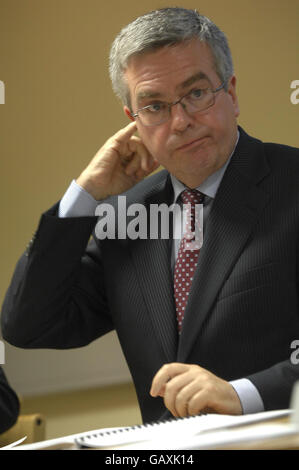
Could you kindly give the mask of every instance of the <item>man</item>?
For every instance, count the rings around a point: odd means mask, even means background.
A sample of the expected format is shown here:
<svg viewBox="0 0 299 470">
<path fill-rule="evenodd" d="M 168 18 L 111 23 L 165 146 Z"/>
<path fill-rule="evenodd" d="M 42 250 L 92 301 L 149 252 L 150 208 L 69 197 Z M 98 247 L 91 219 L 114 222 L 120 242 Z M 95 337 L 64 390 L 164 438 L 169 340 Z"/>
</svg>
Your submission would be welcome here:
<svg viewBox="0 0 299 470">
<path fill-rule="evenodd" d="M 19 400 L 16 394 L 13 390 L 8 383 L 5 374 L 0 366 L 0 434 L 6 431 L 14 425 L 19 415 L 20 405 Z"/>
<path fill-rule="evenodd" d="M 288 407 L 292 387 L 299 374 L 298 367 L 290 361 L 292 341 L 299 335 L 298 298 L 298 213 L 299 151 L 290 147 L 265 143 L 248 136 L 237 124 L 239 110 L 231 56 L 225 36 L 211 21 L 192 10 L 170 8 L 149 13 L 139 18 L 122 30 L 111 48 L 110 73 L 114 90 L 122 99 L 125 112 L 132 122 L 108 140 L 69 189 L 62 200 L 42 216 L 37 232 L 26 253 L 19 262 L 3 306 L 2 327 L 5 340 L 21 347 L 43 347 L 66 348 L 83 346 L 111 330 L 116 330 L 134 381 L 144 422 L 159 419 L 167 411 L 181 417 L 205 411 L 234 414 Z M 191 234 L 195 205 L 203 202 L 203 246 L 191 253 L 187 248 L 185 236 L 180 240 L 159 238 L 101 237 L 97 234 L 92 242 L 87 243 L 98 221 L 96 216 L 107 201 L 116 211 L 118 221 L 124 216 L 117 212 L 119 194 L 126 197 L 126 208 L 138 203 L 149 209 L 155 204 L 191 204 Z M 167 169 L 142 180 L 161 164 Z"/>
</svg>

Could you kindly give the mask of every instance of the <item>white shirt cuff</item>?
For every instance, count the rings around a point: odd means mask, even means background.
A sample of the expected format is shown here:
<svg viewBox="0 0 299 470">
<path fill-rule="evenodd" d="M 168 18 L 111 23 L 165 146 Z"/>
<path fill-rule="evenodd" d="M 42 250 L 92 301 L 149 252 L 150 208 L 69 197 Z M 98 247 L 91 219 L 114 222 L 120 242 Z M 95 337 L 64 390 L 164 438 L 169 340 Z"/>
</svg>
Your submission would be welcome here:
<svg viewBox="0 0 299 470">
<path fill-rule="evenodd" d="M 98 204 L 98 202 L 86 191 L 73 180 L 70 185 L 60 202 L 58 213 L 59 217 L 76 217 L 95 216 L 95 210 Z"/>
<path fill-rule="evenodd" d="M 233 387 L 238 395 L 241 402 L 242 407 L 243 411 L 243 414 L 248 414 L 253 413 L 260 412 L 264 411 L 264 405 L 261 397 L 257 389 L 250 380 L 244 378 L 240 379 L 229 382 Z"/>
</svg>

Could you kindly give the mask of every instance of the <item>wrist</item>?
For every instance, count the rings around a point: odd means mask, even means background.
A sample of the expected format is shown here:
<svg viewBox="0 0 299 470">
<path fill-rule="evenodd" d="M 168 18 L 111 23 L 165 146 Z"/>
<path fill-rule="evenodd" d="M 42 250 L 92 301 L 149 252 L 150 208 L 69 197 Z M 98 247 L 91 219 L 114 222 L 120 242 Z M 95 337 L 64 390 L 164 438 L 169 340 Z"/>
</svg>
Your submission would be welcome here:
<svg viewBox="0 0 299 470">
<path fill-rule="evenodd" d="M 99 187 L 95 185 L 91 178 L 85 176 L 83 172 L 75 181 L 78 186 L 79 186 L 84 190 L 96 201 L 100 201 L 107 198 L 110 195 L 99 188 Z"/>
</svg>

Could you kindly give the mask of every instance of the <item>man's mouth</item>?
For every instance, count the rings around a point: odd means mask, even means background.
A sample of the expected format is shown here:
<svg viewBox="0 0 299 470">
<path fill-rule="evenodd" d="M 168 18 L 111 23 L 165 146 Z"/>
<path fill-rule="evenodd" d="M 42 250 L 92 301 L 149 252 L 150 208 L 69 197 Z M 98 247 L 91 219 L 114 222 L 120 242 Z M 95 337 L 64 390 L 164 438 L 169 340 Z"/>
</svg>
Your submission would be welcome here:
<svg viewBox="0 0 299 470">
<path fill-rule="evenodd" d="M 192 148 L 204 142 L 207 138 L 208 137 L 201 137 L 203 138 L 199 138 L 191 140 L 185 144 L 182 145 L 177 148 L 177 150 L 187 150 Z"/>
</svg>

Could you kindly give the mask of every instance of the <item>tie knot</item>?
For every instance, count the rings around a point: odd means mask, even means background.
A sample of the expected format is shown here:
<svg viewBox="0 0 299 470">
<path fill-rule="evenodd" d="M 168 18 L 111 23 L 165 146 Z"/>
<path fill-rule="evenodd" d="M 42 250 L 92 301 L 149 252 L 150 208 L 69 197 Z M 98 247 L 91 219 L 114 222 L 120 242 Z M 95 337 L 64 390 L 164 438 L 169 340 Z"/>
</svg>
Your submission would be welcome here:
<svg viewBox="0 0 299 470">
<path fill-rule="evenodd" d="M 195 189 L 185 189 L 181 194 L 181 198 L 184 204 L 188 204 L 189 203 L 193 205 L 198 204 L 202 204 L 203 202 L 204 196 L 202 193 Z"/>
</svg>

